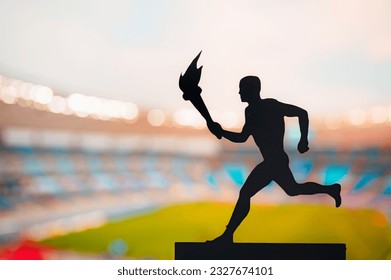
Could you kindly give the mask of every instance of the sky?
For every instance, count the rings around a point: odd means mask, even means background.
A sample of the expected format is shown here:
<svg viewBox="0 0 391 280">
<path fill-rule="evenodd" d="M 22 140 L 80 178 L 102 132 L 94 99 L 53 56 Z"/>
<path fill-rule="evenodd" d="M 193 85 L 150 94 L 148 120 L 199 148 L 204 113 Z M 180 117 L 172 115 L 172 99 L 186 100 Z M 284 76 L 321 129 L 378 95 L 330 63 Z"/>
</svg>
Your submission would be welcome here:
<svg viewBox="0 0 391 280">
<path fill-rule="evenodd" d="M 146 109 L 159 109 L 174 111 L 180 108 L 191 108 L 191 104 L 183 100 L 178 85 L 178 78 L 199 51 L 203 51 L 198 65 L 204 65 L 200 85 L 203 90 L 202 95 L 208 108 L 219 111 L 228 110 L 241 113 L 246 104 L 241 103 L 238 93 L 239 80 L 246 75 L 256 75 L 262 79 L 262 97 L 273 98 L 305 108 L 313 115 L 323 115 L 343 112 L 348 110 L 391 104 L 391 2 L 387 0 L 319 0 L 315 1 L 305 0 L 243 0 L 237 1 L 127 0 L 80 0 L 22 0 L 16 1 L 0 0 L 0 74 L 27 81 L 48 86 L 63 94 L 80 93 L 132 102 Z"/>
</svg>

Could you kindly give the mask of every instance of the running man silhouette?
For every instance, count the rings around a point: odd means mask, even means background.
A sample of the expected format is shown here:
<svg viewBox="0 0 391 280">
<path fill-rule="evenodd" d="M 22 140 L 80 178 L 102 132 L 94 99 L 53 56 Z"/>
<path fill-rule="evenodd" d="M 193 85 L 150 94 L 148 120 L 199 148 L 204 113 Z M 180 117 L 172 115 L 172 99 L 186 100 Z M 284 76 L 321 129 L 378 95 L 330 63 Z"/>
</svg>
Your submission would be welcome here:
<svg viewBox="0 0 391 280">
<path fill-rule="evenodd" d="M 297 148 L 300 153 L 304 153 L 309 150 L 308 143 L 308 124 L 309 126 L 308 114 L 305 110 L 296 106 L 282 103 L 274 99 L 262 99 L 260 95 L 261 87 L 261 82 L 259 78 L 255 76 L 247 76 L 242 78 L 239 85 L 241 101 L 249 104 L 245 110 L 245 123 L 241 132 L 233 132 L 222 129 L 221 125 L 215 122 L 207 124 L 210 130 L 217 138 L 223 137 L 233 142 L 240 143 L 244 142 L 252 135 L 264 159 L 264 161 L 257 165 L 250 174 L 244 184 L 240 191 L 239 197 L 229 222 L 223 234 L 211 242 L 233 242 L 233 236 L 235 231 L 250 211 L 250 203 L 251 197 L 268 185 L 271 181 L 275 181 L 289 196 L 304 195 L 309 195 L 321 193 L 327 194 L 335 200 L 336 207 L 341 206 L 341 184 L 323 185 L 314 182 L 298 183 L 295 180 L 289 167 L 289 159 L 284 150 L 283 141 L 285 130 L 285 126 L 284 117 L 298 117 L 301 135 Z"/>
</svg>

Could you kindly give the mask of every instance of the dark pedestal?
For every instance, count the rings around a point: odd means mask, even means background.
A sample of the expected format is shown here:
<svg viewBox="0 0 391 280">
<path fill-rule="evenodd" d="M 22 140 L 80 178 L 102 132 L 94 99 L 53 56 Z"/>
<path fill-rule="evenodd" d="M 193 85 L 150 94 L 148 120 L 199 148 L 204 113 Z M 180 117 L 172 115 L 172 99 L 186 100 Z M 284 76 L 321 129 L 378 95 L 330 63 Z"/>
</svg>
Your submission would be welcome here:
<svg viewBox="0 0 391 280">
<path fill-rule="evenodd" d="M 244 243 L 222 244 L 207 243 L 187 242 L 175 242 L 175 259 L 178 260 L 342 260 L 346 259 L 346 244 L 321 244 L 315 243 L 311 244 L 303 243 Z"/>
</svg>

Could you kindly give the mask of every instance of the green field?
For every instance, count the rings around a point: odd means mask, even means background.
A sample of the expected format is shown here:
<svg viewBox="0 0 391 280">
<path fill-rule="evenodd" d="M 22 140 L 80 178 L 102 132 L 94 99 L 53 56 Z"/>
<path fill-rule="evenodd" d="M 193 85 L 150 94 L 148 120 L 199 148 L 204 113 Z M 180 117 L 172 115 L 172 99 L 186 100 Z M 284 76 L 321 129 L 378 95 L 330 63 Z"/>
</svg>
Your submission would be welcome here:
<svg viewBox="0 0 391 280">
<path fill-rule="evenodd" d="M 385 216 L 374 210 L 356 210 L 323 206 L 301 205 L 263 206 L 253 205 L 249 215 L 236 232 L 235 242 L 271 242 L 324 243 L 347 243 L 347 259 L 391 259 L 391 231 Z M 174 242 L 193 242 L 209 240 L 222 233 L 233 209 L 233 205 L 221 203 L 194 203 L 172 206 L 126 220 L 111 222 L 102 227 L 45 240 L 44 244 L 60 249 L 92 253 L 105 253 L 113 240 L 123 239 L 127 244 L 127 250 L 125 258 L 174 259 Z"/>
</svg>

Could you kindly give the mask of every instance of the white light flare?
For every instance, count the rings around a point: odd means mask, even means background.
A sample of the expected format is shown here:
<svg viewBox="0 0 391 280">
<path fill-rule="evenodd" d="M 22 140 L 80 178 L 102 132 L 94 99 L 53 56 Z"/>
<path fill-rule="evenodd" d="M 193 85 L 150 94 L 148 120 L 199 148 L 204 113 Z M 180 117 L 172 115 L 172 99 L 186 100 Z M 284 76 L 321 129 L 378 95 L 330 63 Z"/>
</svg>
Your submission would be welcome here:
<svg viewBox="0 0 391 280">
<path fill-rule="evenodd" d="M 157 109 L 152 109 L 154 110 L 149 111 L 147 117 L 147 119 L 150 125 L 156 127 L 161 126 L 165 123 L 166 119 L 165 113 L 161 110 Z"/>
</svg>

